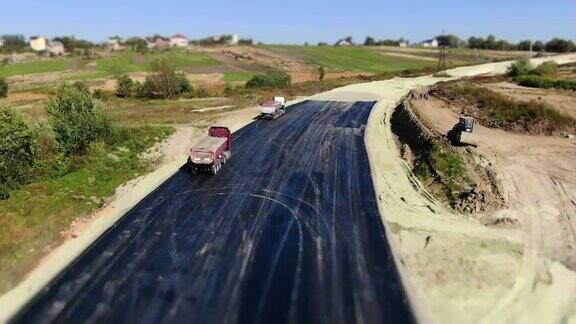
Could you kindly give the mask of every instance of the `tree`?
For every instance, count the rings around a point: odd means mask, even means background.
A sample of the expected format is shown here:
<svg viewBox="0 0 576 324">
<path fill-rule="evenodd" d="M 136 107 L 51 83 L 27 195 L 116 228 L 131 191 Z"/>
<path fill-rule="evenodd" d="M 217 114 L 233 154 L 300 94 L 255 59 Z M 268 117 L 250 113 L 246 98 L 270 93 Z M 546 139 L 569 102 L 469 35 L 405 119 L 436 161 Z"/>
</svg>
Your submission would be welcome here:
<svg viewBox="0 0 576 324">
<path fill-rule="evenodd" d="M 517 49 L 521 51 L 528 51 L 530 50 L 532 46 L 532 42 L 529 40 L 524 40 L 520 42 L 519 42 L 517 46 Z"/>
<path fill-rule="evenodd" d="M 377 45 L 377 44 L 374 38 L 369 36 L 367 36 L 364 43 L 364 46 L 372 46 Z"/>
<path fill-rule="evenodd" d="M 318 80 L 323 81 L 325 77 L 326 71 L 324 66 L 323 65 L 319 65 L 317 69 L 318 79 Z"/>
<path fill-rule="evenodd" d="M 141 52 L 146 52 L 147 50 L 147 43 L 145 39 L 138 37 L 129 37 L 124 43 L 124 45 L 129 46 L 132 51 Z"/>
<path fill-rule="evenodd" d="M 513 45 L 508 42 L 504 40 L 498 40 L 496 43 L 496 47 L 495 49 L 504 51 L 505 50 L 509 50 L 513 48 Z"/>
<path fill-rule="evenodd" d="M 536 41 L 533 45 L 533 47 L 532 47 L 534 51 L 541 51 L 545 50 L 545 44 L 541 41 Z"/>
<path fill-rule="evenodd" d="M 253 39 L 249 38 L 243 38 L 241 39 L 240 39 L 238 43 L 241 45 L 246 45 L 250 46 L 254 44 Z"/>
<path fill-rule="evenodd" d="M 33 166 L 36 149 L 34 132 L 23 120 L 20 114 L 16 111 L 0 104 L 0 156 L 3 156 L 0 160 L 0 199 L 7 199 L 9 196 L 9 190 L 14 188 L 21 183 L 27 178 L 29 169 Z"/>
<path fill-rule="evenodd" d="M 0 78 L 0 98 L 4 98 L 7 97 L 7 94 L 9 90 L 9 86 L 7 82 L 4 78 Z"/>
<path fill-rule="evenodd" d="M 67 52 L 72 53 L 73 53 L 76 47 L 76 41 L 74 37 L 72 36 L 59 36 L 61 37 L 56 37 L 51 40 L 59 42 L 63 45 Z"/>
<path fill-rule="evenodd" d="M 454 35 L 448 34 L 450 35 L 440 35 L 434 38 L 438 41 L 438 42 L 440 46 L 453 47 L 457 47 L 459 46 L 461 41 L 460 38 Z"/>
<path fill-rule="evenodd" d="M 4 42 L 4 44 L 0 49 L 6 52 L 21 51 L 25 50 L 26 44 L 25 39 L 23 35 L 4 35 L 0 37 Z"/>
<path fill-rule="evenodd" d="M 486 40 L 484 47 L 486 49 L 493 49 L 491 50 L 497 49 L 497 41 L 495 36 L 493 35 L 489 35 Z"/>
<path fill-rule="evenodd" d="M 468 38 L 468 47 L 470 48 L 477 49 L 481 49 L 485 48 L 485 45 L 486 41 L 481 37 L 473 37 L 475 36 Z"/>
<path fill-rule="evenodd" d="M 575 50 L 576 48 L 575 44 L 570 40 L 566 40 L 558 38 L 555 38 L 545 44 L 546 51 L 551 52 L 562 53 L 571 52 Z"/>
<path fill-rule="evenodd" d="M 55 134 L 56 140 L 63 148 L 67 155 L 79 153 L 84 153 L 89 144 L 95 140 L 108 137 L 111 127 L 109 122 L 104 116 L 102 112 L 95 104 L 89 91 L 88 91 L 78 84 L 62 83 L 46 104 L 46 109 L 49 116 L 49 120 Z"/>
</svg>

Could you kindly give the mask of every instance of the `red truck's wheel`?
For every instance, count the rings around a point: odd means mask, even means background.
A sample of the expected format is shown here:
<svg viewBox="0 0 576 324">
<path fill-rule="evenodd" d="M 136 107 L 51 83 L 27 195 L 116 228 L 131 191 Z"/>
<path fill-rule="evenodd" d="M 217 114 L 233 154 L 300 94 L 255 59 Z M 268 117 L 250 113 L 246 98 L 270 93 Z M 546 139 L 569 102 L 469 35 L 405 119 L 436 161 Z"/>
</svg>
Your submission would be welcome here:
<svg viewBox="0 0 576 324">
<path fill-rule="evenodd" d="M 195 169 L 193 165 L 192 161 L 190 157 L 189 156 L 187 160 L 186 169 L 187 169 L 189 173 L 193 174 L 195 173 Z"/>
</svg>

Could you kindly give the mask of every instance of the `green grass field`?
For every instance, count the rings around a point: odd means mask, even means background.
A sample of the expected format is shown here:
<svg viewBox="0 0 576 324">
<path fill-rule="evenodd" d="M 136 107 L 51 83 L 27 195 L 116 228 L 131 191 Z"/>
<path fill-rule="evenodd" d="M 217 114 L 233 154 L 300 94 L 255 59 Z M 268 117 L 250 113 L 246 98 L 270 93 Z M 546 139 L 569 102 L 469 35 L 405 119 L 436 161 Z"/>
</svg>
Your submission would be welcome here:
<svg viewBox="0 0 576 324">
<path fill-rule="evenodd" d="M 17 75 L 23 75 L 37 73 L 44 73 L 49 72 L 64 71 L 68 69 L 68 63 L 66 59 L 61 58 L 52 60 L 40 61 L 27 62 L 11 64 L 4 65 L 0 65 L 0 77 L 7 77 Z"/>
<path fill-rule="evenodd" d="M 208 66 L 214 66 L 224 64 L 204 53 L 194 52 L 196 53 L 189 53 L 173 50 L 157 54 L 150 53 L 142 54 L 126 51 L 112 57 L 99 59 L 96 62 L 97 70 L 113 74 L 141 71 L 147 71 L 151 62 L 155 59 L 163 57 L 166 59 L 178 69 L 189 67 Z"/>
<path fill-rule="evenodd" d="M 151 62 L 155 59 L 160 57 L 164 57 L 178 69 L 182 69 L 187 67 L 214 66 L 225 64 L 204 53 L 198 52 L 188 53 L 176 50 L 171 50 L 160 53 L 150 53 L 140 54 L 129 51 L 125 51 L 114 56 L 104 58 L 96 59 L 96 71 L 86 71 L 78 76 L 70 76 L 65 78 L 65 80 L 84 80 L 92 78 L 99 78 L 120 73 L 143 71 L 147 71 Z M 70 58 L 58 58 L 56 59 L 9 64 L 0 67 L 0 77 L 7 77 L 11 76 L 60 71 L 65 71 L 69 69 Z"/>
<path fill-rule="evenodd" d="M 248 81 L 254 74 L 255 73 L 245 72 L 230 72 L 224 74 L 223 79 L 226 82 L 241 82 Z"/>
<path fill-rule="evenodd" d="M 417 69 L 432 66 L 431 62 L 422 60 L 402 58 L 385 55 L 375 50 L 365 47 L 361 47 L 305 46 L 277 45 L 262 45 L 263 48 L 278 52 L 287 55 L 291 55 L 302 59 L 311 64 L 324 66 L 340 70 L 347 71 L 378 73 L 397 71 L 408 69 Z"/>
</svg>

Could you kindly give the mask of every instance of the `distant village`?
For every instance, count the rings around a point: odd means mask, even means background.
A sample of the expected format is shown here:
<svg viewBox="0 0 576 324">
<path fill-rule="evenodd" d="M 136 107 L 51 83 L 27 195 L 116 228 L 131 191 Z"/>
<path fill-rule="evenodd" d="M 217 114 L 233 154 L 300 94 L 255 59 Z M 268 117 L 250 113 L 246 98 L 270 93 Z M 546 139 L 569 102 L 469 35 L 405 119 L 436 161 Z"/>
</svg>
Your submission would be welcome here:
<svg viewBox="0 0 576 324">
<path fill-rule="evenodd" d="M 108 51 L 113 52 L 121 51 L 127 48 L 135 50 L 162 50 L 174 47 L 187 47 L 191 45 L 201 45 L 205 46 L 216 45 L 234 46 L 239 45 L 252 45 L 253 41 L 247 38 L 241 39 L 238 35 L 232 34 L 219 35 L 197 40 L 192 40 L 182 34 L 177 33 L 170 37 L 165 37 L 160 35 L 156 35 L 148 37 L 132 37 L 125 39 L 118 36 L 111 36 L 107 40 L 100 44 L 96 44 L 82 40 L 77 40 L 73 37 L 58 37 L 51 39 L 47 37 L 37 35 L 31 36 L 25 42 L 23 36 L 19 35 L 6 35 L 0 38 L 0 49 L 9 42 L 14 43 L 18 42 L 18 46 L 12 46 L 16 49 L 22 50 L 27 49 L 46 56 L 61 56 L 75 49 L 84 49 L 99 46 Z M 75 46 L 70 46 L 73 41 Z"/>
<path fill-rule="evenodd" d="M 118 36 L 112 36 L 102 43 L 97 44 L 82 40 L 76 40 L 73 36 L 58 37 L 51 39 L 47 37 L 37 35 L 31 36 L 25 41 L 22 35 L 5 35 L 0 38 L 0 49 L 7 43 L 6 38 L 11 38 L 13 43 L 15 38 L 21 43 L 20 50 L 27 49 L 46 56 L 60 56 L 79 48 L 87 48 L 99 46 L 107 51 L 114 52 L 122 51 L 127 48 L 138 51 L 151 50 L 162 50 L 175 47 L 183 48 L 193 45 L 209 46 L 214 45 L 232 46 L 241 45 L 253 45 L 253 40 L 248 38 L 241 38 L 235 34 L 227 34 L 207 37 L 202 39 L 193 40 L 182 34 L 178 33 L 168 37 L 159 35 L 155 35 L 147 37 L 132 37 L 124 39 Z M 386 45 L 404 47 L 413 46 L 430 47 L 434 48 L 439 46 L 439 41 L 435 38 L 412 44 L 409 41 L 402 38 L 398 40 L 388 40 L 371 43 L 369 36 L 363 45 Z M 339 40 L 332 45 L 337 46 L 352 46 L 356 45 L 350 36 Z M 321 42 L 317 46 L 329 45 L 327 43 Z M 76 46 L 69 46 L 70 41 L 76 43 Z M 77 46 L 80 44 L 84 46 Z"/>
</svg>

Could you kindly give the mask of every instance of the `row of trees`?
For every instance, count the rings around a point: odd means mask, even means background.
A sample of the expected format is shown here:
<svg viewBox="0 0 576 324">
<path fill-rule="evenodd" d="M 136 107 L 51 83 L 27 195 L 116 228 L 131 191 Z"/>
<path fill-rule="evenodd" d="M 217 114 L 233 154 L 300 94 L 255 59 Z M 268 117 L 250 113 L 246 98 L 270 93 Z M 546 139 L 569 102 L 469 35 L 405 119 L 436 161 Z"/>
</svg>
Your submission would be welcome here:
<svg viewBox="0 0 576 324">
<path fill-rule="evenodd" d="M 454 47 L 466 47 L 474 49 L 505 50 L 513 50 L 528 51 L 531 49 L 534 51 L 543 51 L 561 53 L 572 52 L 576 51 L 576 46 L 573 41 L 559 38 L 555 38 L 545 43 L 542 41 L 523 40 L 516 44 L 507 41 L 502 39 L 497 39 L 494 35 L 490 35 L 486 38 L 473 36 L 466 41 L 457 36 L 452 34 L 435 36 L 435 38 L 441 46 Z M 403 38 L 397 39 L 389 39 L 377 40 L 373 37 L 367 36 L 363 44 L 365 46 L 380 46 L 384 45 L 391 46 L 397 46 L 403 43 L 409 44 L 408 40 Z M 351 45 L 355 44 L 352 37 L 348 36 L 339 40 L 336 44 L 337 45 L 344 41 Z M 327 42 L 319 42 L 317 46 L 328 46 Z"/>
<path fill-rule="evenodd" d="M 376 39 L 370 36 L 369 36 L 367 36 L 364 42 L 364 46 L 399 46 L 401 42 L 402 43 L 408 43 L 407 39 L 401 38 L 397 40 L 393 39 L 375 40 Z"/>
<path fill-rule="evenodd" d="M 513 50 L 528 51 L 531 49 L 534 51 L 542 51 L 563 53 L 576 51 L 576 47 L 573 41 L 557 38 L 555 38 L 545 43 L 542 41 L 523 40 L 516 44 L 507 41 L 502 39 L 498 39 L 493 35 L 489 35 L 487 38 L 472 36 L 466 42 L 455 35 L 441 35 L 436 37 L 440 45 L 451 47 L 466 47 L 474 49 L 503 50 Z"/>
</svg>

